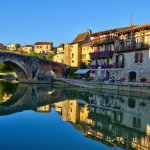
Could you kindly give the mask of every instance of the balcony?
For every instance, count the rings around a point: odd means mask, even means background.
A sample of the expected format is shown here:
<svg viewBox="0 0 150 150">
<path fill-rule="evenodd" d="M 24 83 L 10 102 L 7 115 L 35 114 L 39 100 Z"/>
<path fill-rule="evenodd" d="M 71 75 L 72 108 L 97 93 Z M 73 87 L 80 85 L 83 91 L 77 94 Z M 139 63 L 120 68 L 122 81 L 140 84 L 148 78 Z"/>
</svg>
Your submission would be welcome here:
<svg viewBox="0 0 150 150">
<path fill-rule="evenodd" d="M 114 62 L 113 64 L 113 68 L 124 68 L 124 62 Z"/>
<path fill-rule="evenodd" d="M 110 50 L 109 51 L 105 50 L 107 51 L 103 51 L 90 53 L 90 59 L 94 60 L 92 59 L 98 59 L 111 58 L 113 57 L 114 52 Z"/>
<path fill-rule="evenodd" d="M 98 38 L 90 40 L 89 41 L 90 46 L 98 46 L 104 44 L 110 44 L 114 42 L 114 37 L 110 36 L 106 36 L 108 37 Z"/>
<path fill-rule="evenodd" d="M 143 42 L 139 43 L 132 43 L 132 46 L 131 44 L 127 44 L 118 46 L 115 46 L 115 52 L 121 52 L 119 51 L 123 52 L 121 51 L 127 51 L 138 50 L 148 48 L 150 48 L 150 41 L 146 43 L 141 43 Z"/>
</svg>

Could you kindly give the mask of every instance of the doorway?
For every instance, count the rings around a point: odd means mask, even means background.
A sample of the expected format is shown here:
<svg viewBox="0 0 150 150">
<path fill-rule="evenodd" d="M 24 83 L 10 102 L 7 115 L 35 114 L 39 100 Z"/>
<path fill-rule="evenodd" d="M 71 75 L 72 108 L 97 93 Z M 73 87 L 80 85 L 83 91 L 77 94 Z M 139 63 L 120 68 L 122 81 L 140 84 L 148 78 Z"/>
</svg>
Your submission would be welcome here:
<svg viewBox="0 0 150 150">
<path fill-rule="evenodd" d="M 109 73 L 110 72 L 106 71 L 106 76 L 109 81 Z"/>
<path fill-rule="evenodd" d="M 129 73 L 129 81 L 136 81 L 136 72 L 133 71 Z"/>
</svg>

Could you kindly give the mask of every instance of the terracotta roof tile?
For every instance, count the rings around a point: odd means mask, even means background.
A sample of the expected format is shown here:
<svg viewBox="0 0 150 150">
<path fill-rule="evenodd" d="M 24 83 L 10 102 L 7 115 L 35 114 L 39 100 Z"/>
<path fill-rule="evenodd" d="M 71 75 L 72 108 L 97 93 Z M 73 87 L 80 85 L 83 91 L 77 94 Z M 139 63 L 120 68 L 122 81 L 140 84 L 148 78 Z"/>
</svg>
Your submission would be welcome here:
<svg viewBox="0 0 150 150">
<path fill-rule="evenodd" d="M 63 42 L 62 44 L 61 44 L 56 48 L 63 48 L 64 46 Z"/>
<path fill-rule="evenodd" d="M 36 42 L 35 45 L 44 45 L 53 44 L 53 42 Z"/>
<path fill-rule="evenodd" d="M 87 32 L 82 33 L 78 34 L 76 38 L 75 38 L 71 44 L 77 43 L 83 41 L 89 33 Z"/>
<path fill-rule="evenodd" d="M 117 33 L 122 32 L 126 32 L 132 30 L 137 30 L 141 28 L 150 28 L 150 22 L 149 24 L 139 25 L 131 27 L 122 31 L 118 31 Z"/>
</svg>

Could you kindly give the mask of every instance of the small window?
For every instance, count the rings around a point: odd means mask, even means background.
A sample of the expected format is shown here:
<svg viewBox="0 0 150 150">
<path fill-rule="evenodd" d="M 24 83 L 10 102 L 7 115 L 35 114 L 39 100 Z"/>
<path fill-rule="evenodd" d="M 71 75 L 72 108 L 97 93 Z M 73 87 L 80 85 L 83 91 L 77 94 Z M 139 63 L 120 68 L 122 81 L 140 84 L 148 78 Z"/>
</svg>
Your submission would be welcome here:
<svg viewBox="0 0 150 150">
<path fill-rule="evenodd" d="M 72 60 L 72 63 L 74 63 L 74 60 Z"/>
<path fill-rule="evenodd" d="M 42 48 L 42 46 L 39 47 Z"/>
<path fill-rule="evenodd" d="M 26 47 L 26 50 L 28 50 L 28 47 Z"/>
<path fill-rule="evenodd" d="M 84 49 L 85 51 L 85 48 Z"/>
<path fill-rule="evenodd" d="M 89 50 L 89 47 L 87 47 L 87 50 Z"/>
<path fill-rule="evenodd" d="M 39 46 L 36 47 L 39 48 Z"/>
<path fill-rule="evenodd" d="M 137 56 L 137 63 L 140 63 L 140 53 L 138 53 Z"/>
<path fill-rule="evenodd" d="M 46 46 L 46 49 L 48 49 L 48 46 Z"/>
<path fill-rule="evenodd" d="M 111 47 L 111 45 L 109 43 L 108 48 L 108 50 L 112 50 L 110 49 Z"/>
<path fill-rule="evenodd" d="M 83 56 L 82 54 L 82 59 L 86 59 L 86 54 L 84 54 Z"/>
<path fill-rule="evenodd" d="M 74 58 L 74 53 L 72 53 L 72 58 Z"/>
</svg>

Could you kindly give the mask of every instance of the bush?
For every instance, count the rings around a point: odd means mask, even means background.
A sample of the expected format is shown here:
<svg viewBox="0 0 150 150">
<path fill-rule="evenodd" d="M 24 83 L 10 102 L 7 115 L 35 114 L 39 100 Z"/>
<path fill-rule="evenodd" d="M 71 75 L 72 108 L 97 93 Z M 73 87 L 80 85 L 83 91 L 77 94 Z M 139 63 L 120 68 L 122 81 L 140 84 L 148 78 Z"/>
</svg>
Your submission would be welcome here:
<svg viewBox="0 0 150 150">
<path fill-rule="evenodd" d="M 80 65 L 80 69 L 86 69 L 87 67 L 85 63 L 86 62 L 81 62 Z"/>
</svg>

